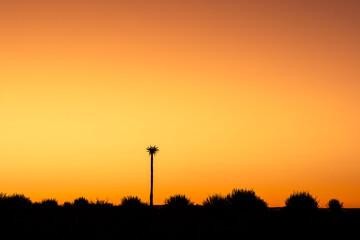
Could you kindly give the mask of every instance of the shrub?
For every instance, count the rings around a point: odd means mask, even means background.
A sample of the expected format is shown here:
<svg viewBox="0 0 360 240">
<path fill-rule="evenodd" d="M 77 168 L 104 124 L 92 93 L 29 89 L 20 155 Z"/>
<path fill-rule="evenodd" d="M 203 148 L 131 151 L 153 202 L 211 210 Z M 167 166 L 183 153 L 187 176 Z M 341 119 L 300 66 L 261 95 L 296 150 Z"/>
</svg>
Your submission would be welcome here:
<svg viewBox="0 0 360 240">
<path fill-rule="evenodd" d="M 305 213 L 312 212 L 318 209 L 318 200 L 311 195 L 310 193 L 306 192 L 296 192 L 292 194 L 291 194 L 289 198 L 287 198 L 285 202 L 286 208 L 287 209 L 291 211 L 293 211 L 301 213 L 301 212 Z"/>
<path fill-rule="evenodd" d="M 343 203 L 336 199 L 331 199 L 327 204 L 327 206 L 330 210 L 334 212 L 338 212 L 341 211 L 342 207 L 343 207 Z"/>
<path fill-rule="evenodd" d="M 72 204 L 69 202 L 67 201 L 63 203 L 63 207 L 68 208 L 72 207 Z"/>
<path fill-rule="evenodd" d="M 195 203 L 191 202 L 191 199 L 186 197 L 187 196 L 183 195 L 178 194 L 178 195 L 171 196 L 167 199 L 165 199 L 165 205 L 166 207 L 175 208 L 185 208 L 191 206 L 195 205 L 193 204 Z"/>
<path fill-rule="evenodd" d="M 262 211 L 267 210 L 268 207 L 266 202 L 258 196 L 257 196 L 253 190 L 241 189 L 233 189 L 232 193 L 227 195 L 226 199 L 234 210 L 243 211 Z"/>
<path fill-rule="evenodd" d="M 42 199 L 41 206 L 46 207 L 57 207 L 58 205 L 58 203 L 56 199 L 44 199 L 43 201 Z"/>
<path fill-rule="evenodd" d="M 219 194 L 213 194 L 215 195 L 208 196 L 203 202 L 203 206 L 207 207 L 216 208 L 221 208 L 225 207 L 229 205 L 229 203 L 226 198 Z"/>
<path fill-rule="evenodd" d="M 113 205 L 113 204 L 108 202 L 108 200 L 101 200 L 97 199 L 96 203 L 95 201 L 95 206 L 98 207 L 112 207 Z"/>
<path fill-rule="evenodd" d="M 0 208 L 5 207 L 6 209 L 7 205 L 6 207 L 7 204 L 7 200 L 8 196 L 7 197 L 6 193 L 0 193 Z"/>
<path fill-rule="evenodd" d="M 0 204 L 6 201 L 7 197 L 6 193 L 2 193 L 1 191 L 0 196 Z"/>
<path fill-rule="evenodd" d="M 2 206 L 9 207 L 19 208 L 20 207 L 28 207 L 32 205 L 30 198 L 26 197 L 22 194 L 15 194 L 8 196 L 5 194 L 1 193 L 0 196 L 0 203 Z"/>
<path fill-rule="evenodd" d="M 139 208 L 144 207 L 147 205 L 141 201 L 141 199 L 136 196 L 126 196 L 128 197 L 123 197 L 121 201 L 121 206 L 127 208 Z"/>
<path fill-rule="evenodd" d="M 90 202 L 86 199 L 84 197 L 80 197 L 76 199 L 75 198 L 73 205 L 75 207 L 79 207 L 81 208 L 90 206 Z"/>
</svg>

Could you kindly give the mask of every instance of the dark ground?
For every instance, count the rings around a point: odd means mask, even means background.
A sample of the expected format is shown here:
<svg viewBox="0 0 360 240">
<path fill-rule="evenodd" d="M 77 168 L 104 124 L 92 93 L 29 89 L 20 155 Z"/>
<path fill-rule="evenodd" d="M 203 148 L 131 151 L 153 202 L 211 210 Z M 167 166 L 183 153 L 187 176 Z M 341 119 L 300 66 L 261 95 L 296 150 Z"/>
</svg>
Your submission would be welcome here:
<svg viewBox="0 0 360 240">
<path fill-rule="evenodd" d="M 344 209 L 340 212 L 335 213 L 325 209 L 320 209 L 313 213 L 291 213 L 281 208 L 271 208 L 267 211 L 254 213 L 238 212 L 228 209 L 210 209 L 199 206 L 195 206 L 183 209 L 168 209 L 161 207 L 154 208 L 128 209 L 117 207 L 37 207 L 33 207 L 11 209 L 7 208 L 0 209 L 0 239 L 29 239 L 33 237 L 37 239 L 229 239 L 246 239 L 251 238 L 256 239 L 274 237 L 278 239 L 294 239 L 303 238 L 310 239 L 314 238 L 321 239 L 350 239 L 351 233 L 356 234 L 352 239 L 359 235 L 360 225 L 360 209 Z"/>
</svg>

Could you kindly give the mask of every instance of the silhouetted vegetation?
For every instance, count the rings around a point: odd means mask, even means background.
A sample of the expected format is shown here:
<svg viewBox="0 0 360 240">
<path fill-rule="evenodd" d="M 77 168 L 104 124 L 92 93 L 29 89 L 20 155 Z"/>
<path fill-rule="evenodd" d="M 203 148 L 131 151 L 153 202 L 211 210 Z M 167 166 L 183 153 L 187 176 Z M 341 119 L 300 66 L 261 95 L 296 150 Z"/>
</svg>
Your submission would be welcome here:
<svg viewBox="0 0 360 240">
<path fill-rule="evenodd" d="M 30 207 L 32 204 L 31 200 L 23 195 L 24 194 L 14 194 L 9 196 L 5 194 L 1 193 L 0 196 L 0 204 L 5 207 L 14 208 L 21 208 Z"/>
<path fill-rule="evenodd" d="M 150 146 L 146 148 L 146 149 L 151 157 L 151 181 L 150 198 L 150 206 L 153 206 L 153 159 L 154 155 L 156 155 L 159 150 L 159 149 L 156 145 L 154 146 L 150 145 Z"/>
<path fill-rule="evenodd" d="M 104 207 L 108 208 L 113 207 L 113 204 L 109 202 L 107 201 L 109 200 L 102 200 L 96 199 L 98 200 L 94 203 L 95 207 L 99 207 L 106 208 Z"/>
<path fill-rule="evenodd" d="M 342 209 L 343 205 L 342 201 L 341 203 L 338 199 L 332 199 L 327 203 L 327 207 L 333 212 L 340 212 Z"/>
<path fill-rule="evenodd" d="M 58 203 L 56 199 L 44 199 L 46 200 L 42 200 L 41 205 L 42 207 L 46 207 L 48 208 L 53 207 L 51 208 L 58 207 Z"/>
<path fill-rule="evenodd" d="M 253 190 L 235 189 L 225 196 L 218 194 L 210 195 L 203 201 L 203 205 L 195 205 L 186 195 L 177 195 L 171 196 L 165 200 L 165 205 L 150 208 L 137 197 L 132 196 L 124 197 L 119 205 L 114 205 L 105 200 L 89 201 L 83 197 L 75 199 L 72 203 L 66 202 L 60 207 L 55 199 L 46 199 L 33 204 L 29 198 L 19 194 L 7 195 L 0 192 L 0 226 L 3 236 L 13 235 L 12 239 L 24 239 L 32 237 L 50 239 L 166 239 L 242 238 L 281 237 L 289 237 L 303 233 L 306 236 L 314 236 L 313 233 L 321 234 L 322 238 L 338 236 L 343 239 L 344 232 L 356 232 L 360 222 L 360 210 L 352 209 L 343 209 L 340 215 L 337 210 L 319 209 L 317 199 L 305 192 L 292 193 L 286 200 L 284 208 L 269 208 L 264 200 L 257 196 Z M 342 209 L 342 203 L 336 199 L 331 199 L 328 204 L 329 209 Z"/>
<path fill-rule="evenodd" d="M 76 199 L 75 198 L 73 205 L 74 207 L 83 208 L 88 207 L 90 206 L 90 202 L 86 199 L 84 197 L 80 197 Z"/>
<path fill-rule="evenodd" d="M 267 203 L 258 196 L 257 196 L 253 190 L 241 189 L 233 189 L 232 193 L 231 193 L 226 196 L 226 199 L 229 203 L 232 208 L 237 211 L 264 211 L 268 209 Z"/>
<path fill-rule="evenodd" d="M 210 208 L 220 208 L 228 207 L 230 205 L 229 201 L 225 197 L 220 194 L 213 194 L 215 195 L 208 196 L 203 202 L 203 206 Z"/>
<path fill-rule="evenodd" d="M 195 203 L 191 202 L 191 199 L 186 197 L 187 196 L 179 194 L 177 195 L 172 196 L 167 199 L 165 199 L 165 206 L 169 208 L 180 209 L 185 208 L 191 206 L 195 205 L 193 204 Z"/>
<path fill-rule="evenodd" d="M 63 207 L 65 208 L 69 208 L 72 207 L 72 203 L 71 203 L 67 201 L 63 203 Z"/>
<path fill-rule="evenodd" d="M 296 192 L 292 194 L 291 194 L 289 198 L 286 199 L 285 203 L 286 209 L 290 211 L 291 212 L 302 213 L 306 214 L 307 213 L 311 213 L 315 212 L 318 208 L 318 200 L 309 193 L 307 192 Z"/>
<path fill-rule="evenodd" d="M 121 202 L 121 206 L 125 208 L 141 208 L 146 206 L 146 204 L 141 201 L 141 199 L 136 196 L 130 196 L 122 198 Z"/>
</svg>

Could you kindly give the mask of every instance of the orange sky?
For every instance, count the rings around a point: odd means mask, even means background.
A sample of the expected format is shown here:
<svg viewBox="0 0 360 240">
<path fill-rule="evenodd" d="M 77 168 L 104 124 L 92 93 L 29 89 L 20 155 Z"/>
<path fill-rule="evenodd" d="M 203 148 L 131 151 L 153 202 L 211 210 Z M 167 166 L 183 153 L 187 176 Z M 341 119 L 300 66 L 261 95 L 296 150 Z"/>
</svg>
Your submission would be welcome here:
<svg viewBox="0 0 360 240">
<path fill-rule="evenodd" d="M 297 190 L 305 190 L 317 196 L 322 207 L 331 198 L 335 197 L 343 201 L 345 207 L 360 207 L 360 19 L 360 1 L 278 1 L 192 0 L 174 1 L 66 0 L 52 1 L 0 0 L 0 192 L 25 194 L 35 201 L 47 198 L 57 198 L 61 203 L 83 195 L 90 200 L 105 199 L 118 204 L 123 196 L 136 195 L 148 203 L 150 186 L 150 159 L 145 150 L 150 143 L 160 146 L 160 153 L 155 157 L 154 202 L 159 205 L 170 195 L 180 193 L 190 196 L 193 201 L 200 203 L 211 193 L 229 193 L 232 188 L 251 188 L 272 206 L 283 206 L 285 198 Z"/>
</svg>

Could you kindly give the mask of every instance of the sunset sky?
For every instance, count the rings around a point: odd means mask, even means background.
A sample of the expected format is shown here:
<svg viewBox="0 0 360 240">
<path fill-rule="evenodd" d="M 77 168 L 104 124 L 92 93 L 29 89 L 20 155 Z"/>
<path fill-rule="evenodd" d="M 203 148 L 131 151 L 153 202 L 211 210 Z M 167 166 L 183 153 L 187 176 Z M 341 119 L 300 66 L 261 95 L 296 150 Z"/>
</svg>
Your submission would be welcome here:
<svg viewBox="0 0 360 240">
<path fill-rule="evenodd" d="M 320 206 L 324 208 L 329 198 L 337 198 L 344 202 L 344 207 L 360 207 L 360 1 L 354 0 L 285 0 L 281 1 L 191 0 L 172 1 L 134 0 L 0 0 L 0 193 L 23 193 L 34 201 L 55 197 L 60 203 L 84 196 L 90 200 L 105 199 L 118 204 L 123 196 L 136 195 L 148 203 L 150 190 L 150 158 L 145 149 L 150 144 L 159 146 L 160 150 L 154 161 L 154 204 L 162 204 L 165 198 L 177 193 L 186 194 L 198 205 L 210 194 L 218 193 L 227 194 L 234 188 L 251 188 L 272 207 L 284 206 L 284 200 L 295 191 L 308 191 L 320 200 Z"/>
</svg>

